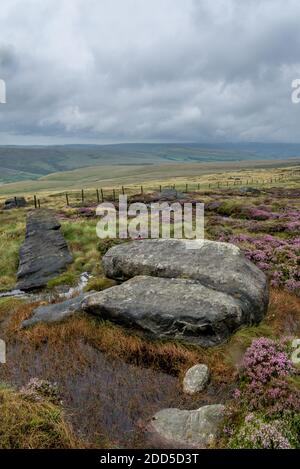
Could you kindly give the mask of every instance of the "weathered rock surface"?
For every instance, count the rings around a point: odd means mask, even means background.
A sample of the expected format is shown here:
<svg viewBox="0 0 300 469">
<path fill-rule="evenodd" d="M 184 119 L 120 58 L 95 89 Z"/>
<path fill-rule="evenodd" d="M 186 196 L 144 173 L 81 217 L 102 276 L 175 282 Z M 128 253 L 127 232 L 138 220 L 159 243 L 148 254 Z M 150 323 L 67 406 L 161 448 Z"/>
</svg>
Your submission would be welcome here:
<svg viewBox="0 0 300 469">
<path fill-rule="evenodd" d="M 16 198 L 8 199 L 4 202 L 4 210 L 7 210 L 26 206 L 26 201 L 24 197 L 14 197 Z"/>
<path fill-rule="evenodd" d="M 17 275 L 18 282 L 16 288 L 23 291 L 27 291 L 42 287 L 46 285 L 48 281 L 54 278 L 64 270 L 73 260 L 68 248 L 67 244 L 60 230 L 60 224 L 55 218 L 50 211 L 44 210 L 37 210 L 28 214 L 25 240 L 20 250 L 20 260 Z"/>
<path fill-rule="evenodd" d="M 102 260 L 105 273 L 107 277 L 119 280 L 125 280 L 138 275 L 147 275 L 156 277 L 175 278 L 187 278 L 198 282 L 212 291 L 209 296 L 213 298 L 213 292 L 222 292 L 228 294 L 232 299 L 239 300 L 242 311 L 242 318 L 241 323 L 250 324 L 259 322 L 263 317 L 266 311 L 268 303 L 268 287 L 266 275 L 246 258 L 237 246 L 227 243 L 215 242 L 206 240 L 190 241 L 167 239 L 147 239 L 125 243 L 112 247 L 105 255 Z M 198 249 L 189 249 L 186 247 L 195 247 L 197 245 Z M 168 307 L 166 312 L 171 311 Z"/>
<path fill-rule="evenodd" d="M 251 187 L 246 187 L 248 186 L 239 188 L 239 192 L 246 194 L 255 195 L 260 195 L 261 193 L 261 191 L 259 189 Z"/>
<path fill-rule="evenodd" d="M 183 380 L 183 388 L 184 392 L 191 395 L 202 391 L 206 386 L 208 382 L 209 378 L 209 371 L 208 367 L 204 364 L 196 364 L 187 371 Z"/>
<path fill-rule="evenodd" d="M 156 436 L 158 441 L 160 440 L 165 443 L 169 443 L 172 447 L 179 448 L 205 448 L 215 443 L 218 437 L 220 427 L 224 417 L 224 406 L 219 404 L 204 406 L 196 410 L 182 410 L 174 408 L 164 409 L 155 414 L 148 428 L 150 432 Z"/>
<path fill-rule="evenodd" d="M 61 322 L 78 312 L 82 312 L 82 302 L 86 297 L 88 295 L 82 294 L 76 297 L 65 301 L 61 303 L 46 305 L 48 306 L 41 306 L 33 311 L 33 316 L 27 320 L 23 321 L 22 328 L 26 328 L 34 325 L 38 323 L 48 323 Z"/>
<path fill-rule="evenodd" d="M 163 201 L 171 201 L 183 199 L 187 198 L 187 195 L 172 188 L 166 188 L 159 192 L 157 196 L 158 200 Z"/>
<path fill-rule="evenodd" d="M 191 280 L 185 279 L 172 279 L 144 276 L 138 276 L 126 282 L 90 296 L 82 304 L 84 311 L 127 327 L 142 331 L 153 338 L 164 338 L 179 339 L 204 346 L 212 346 L 220 343 L 227 339 L 237 328 L 249 322 L 248 313 L 243 311 L 242 303 L 239 299 L 222 292 L 214 290 Z"/>
</svg>

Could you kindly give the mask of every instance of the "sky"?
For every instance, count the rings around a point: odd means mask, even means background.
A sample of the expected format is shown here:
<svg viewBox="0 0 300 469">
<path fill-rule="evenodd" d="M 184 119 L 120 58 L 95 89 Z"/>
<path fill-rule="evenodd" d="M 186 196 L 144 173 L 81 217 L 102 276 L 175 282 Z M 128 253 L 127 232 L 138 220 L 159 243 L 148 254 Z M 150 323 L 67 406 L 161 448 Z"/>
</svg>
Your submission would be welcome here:
<svg viewBox="0 0 300 469">
<path fill-rule="evenodd" d="M 19 0 L 0 0 L 0 79 L 5 80 L 7 91 L 7 104 L 0 104 L 0 144 L 112 143 L 123 142 L 300 142 L 300 104 L 291 103 L 292 81 L 300 77 L 300 0 Z"/>
</svg>

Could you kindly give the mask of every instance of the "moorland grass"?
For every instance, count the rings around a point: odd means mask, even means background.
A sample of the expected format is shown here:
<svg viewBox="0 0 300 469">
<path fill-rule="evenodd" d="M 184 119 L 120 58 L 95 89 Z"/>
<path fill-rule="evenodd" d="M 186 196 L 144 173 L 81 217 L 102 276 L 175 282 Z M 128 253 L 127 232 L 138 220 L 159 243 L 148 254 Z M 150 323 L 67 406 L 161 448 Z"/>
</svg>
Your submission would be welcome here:
<svg viewBox="0 0 300 469">
<path fill-rule="evenodd" d="M 79 444 L 71 429 L 70 425 L 66 422 L 61 408 L 45 399 L 31 401 L 16 390 L 3 384 L 0 387 L 0 449 L 32 449 L 36 448 L 45 449 L 77 448 Z"/>
</svg>

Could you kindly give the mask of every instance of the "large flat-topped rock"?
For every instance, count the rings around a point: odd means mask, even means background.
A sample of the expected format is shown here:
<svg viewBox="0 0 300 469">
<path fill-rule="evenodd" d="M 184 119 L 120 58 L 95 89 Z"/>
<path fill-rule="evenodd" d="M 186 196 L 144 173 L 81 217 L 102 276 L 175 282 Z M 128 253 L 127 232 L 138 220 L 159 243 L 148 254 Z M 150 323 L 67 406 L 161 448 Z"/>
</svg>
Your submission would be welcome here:
<svg viewBox="0 0 300 469">
<path fill-rule="evenodd" d="M 37 210 L 28 214 L 27 220 L 25 240 L 20 250 L 20 255 L 19 268 L 17 274 L 18 283 L 15 288 L 25 291 L 31 290 L 45 286 L 49 280 L 53 279 L 63 271 L 73 260 L 68 248 L 67 244 L 61 232 L 59 223 L 49 210 Z"/>
<path fill-rule="evenodd" d="M 162 338 L 179 339 L 207 347 L 219 344 L 229 338 L 235 330 L 245 324 L 250 324 L 259 320 L 254 310 L 252 319 L 243 309 L 242 301 L 225 293 L 213 290 L 191 280 L 183 279 L 172 279 L 143 276 L 138 276 L 128 281 L 101 292 L 91 295 L 83 301 L 82 306 L 83 310 L 126 327 L 142 331 L 152 338 Z"/>
<path fill-rule="evenodd" d="M 175 240 L 171 239 L 165 240 L 154 240 L 149 239 L 129 242 L 115 246 L 106 253 L 102 260 L 106 276 L 120 280 L 125 280 L 138 275 L 145 275 L 169 278 L 186 278 L 194 280 L 211 289 L 226 293 L 235 298 L 240 299 L 243 305 L 243 314 L 250 321 L 256 322 L 262 319 L 268 304 L 268 286 L 265 274 L 246 258 L 237 246 L 227 243 L 215 242 L 206 240 L 194 241 Z M 188 249 L 187 246 L 195 247 L 195 243 L 198 243 L 198 249 Z"/>
</svg>

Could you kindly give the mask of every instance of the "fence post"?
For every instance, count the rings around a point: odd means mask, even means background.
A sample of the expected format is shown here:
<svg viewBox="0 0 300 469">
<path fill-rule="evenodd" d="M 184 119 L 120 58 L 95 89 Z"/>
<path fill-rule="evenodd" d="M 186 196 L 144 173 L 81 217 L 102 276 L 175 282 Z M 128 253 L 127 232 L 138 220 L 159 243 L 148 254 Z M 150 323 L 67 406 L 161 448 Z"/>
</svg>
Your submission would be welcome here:
<svg viewBox="0 0 300 469">
<path fill-rule="evenodd" d="M 37 207 L 37 199 L 35 194 L 34 196 L 34 202 L 35 210 Z"/>
<path fill-rule="evenodd" d="M 82 188 L 81 194 L 82 202 L 84 202 L 84 191 Z"/>
<path fill-rule="evenodd" d="M 66 200 L 67 206 L 69 206 L 69 202 L 68 193 L 66 193 Z"/>
<path fill-rule="evenodd" d="M 96 190 L 97 202 L 99 203 L 100 202 L 99 191 L 97 188 Z"/>
<path fill-rule="evenodd" d="M 188 192 L 188 183 L 186 183 L 186 192 Z"/>
<path fill-rule="evenodd" d="M 123 185 L 122 188 L 122 194 L 125 195 L 125 190 Z"/>
<path fill-rule="evenodd" d="M 143 186 L 141 186 L 141 192 L 142 196 L 144 192 L 143 190 Z"/>
<path fill-rule="evenodd" d="M 40 200 L 39 198 L 38 200 L 38 208 L 40 208 L 41 207 Z"/>
<path fill-rule="evenodd" d="M 115 189 L 113 189 L 113 201 L 117 200 L 116 199 Z"/>
<path fill-rule="evenodd" d="M 160 185 L 159 187 L 159 191 L 162 192 L 162 186 Z"/>
<path fill-rule="evenodd" d="M 101 189 L 101 197 L 103 203 L 104 201 L 104 193 L 102 187 Z"/>
</svg>

